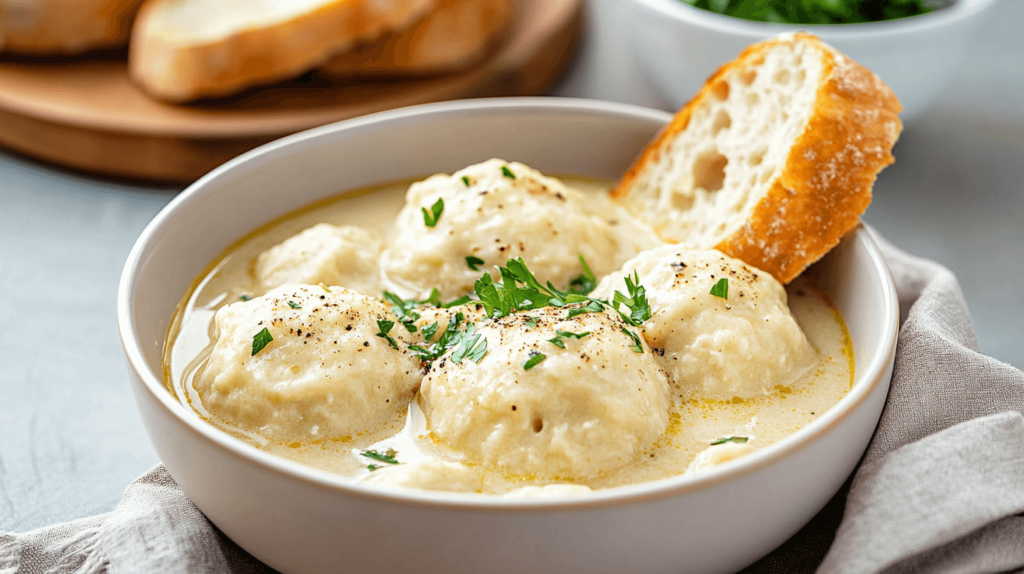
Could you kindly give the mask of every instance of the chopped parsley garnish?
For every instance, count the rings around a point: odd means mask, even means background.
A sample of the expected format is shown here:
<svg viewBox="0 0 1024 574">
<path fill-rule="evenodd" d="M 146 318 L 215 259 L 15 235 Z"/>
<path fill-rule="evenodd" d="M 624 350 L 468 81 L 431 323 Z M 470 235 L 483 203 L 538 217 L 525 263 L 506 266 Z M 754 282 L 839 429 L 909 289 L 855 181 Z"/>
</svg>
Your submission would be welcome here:
<svg viewBox="0 0 1024 574">
<path fill-rule="evenodd" d="M 425 341 L 428 343 L 431 341 L 436 333 L 439 326 L 436 321 L 422 328 L 421 331 Z"/>
<path fill-rule="evenodd" d="M 590 313 L 597 313 L 603 311 L 604 305 L 600 302 L 596 300 L 589 300 L 584 306 L 570 310 L 567 315 L 567 318 L 572 318 L 579 315 Z"/>
<path fill-rule="evenodd" d="M 728 299 L 728 278 L 720 278 L 713 286 L 710 291 L 710 294 L 719 298 Z"/>
<path fill-rule="evenodd" d="M 468 177 L 469 176 L 463 176 L 462 175 L 461 180 L 464 184 L 466 187 L 470 187 L 470 181 Z"/>
<path fill-rule="evenodd" d="M 240 301 L 246 302 L 251 300 L 251 298 L 247 295 L 243 295 L 239 297 Z"/>
<path fill-rule="evenodd" d="M 375 335 L 377 336 L 386 339 L 390 345 L 396 349 L 399 348 L 396 341 L 388 334 L 394 326 L 394 322 L 385 320 L 376 320 L 380 331 Z"/>
<path fill-rule="evenodd" d="M 328 293 L 332 293 L 332 292 L 324 283 L 320 282 L 318 285 L 326 292 Z"/>
<path fill-rule="evenodd" d="M 372 472 L 373 471 L 377 470 L 378 468 L 382 468 L 378 465 L 374 464 L 369 464 L 367 467 L 368 470 Z"/>
<path fill-rule="evenodd" d="M 483 260 L 477 257 L 470 255 L 472 256 L 466 256 L 465 258 L 468 268 L 473 271 L 480 271 L 478 265 L 484 264 Z"/>
<path fill-rule="evenodd" d="M 503 176 L 511 179 L 515 180 L 516 178 L 515 174 L 512 172 L 508 166 L 502 166 L 501 169 Z"/>
<path fill-rule="evenodd" d="M 450 349 L 460 342 L 460 336 L 464 332 L 460 330 L 460 326 L 464 319 L 464 315 L 459 311 L 449 322 L 446 328 L 436 342 L 427 346 L 413 345 L 408 347 L 416 356 L 425 361 L 431 361 L 435 360 L 443 355 Z M 435 334 L 438 327 L 435 322 L 432 327 L 431 337 L 427 338 L 427 342 Z M 427 334 L 427 327 L 422 331 Z"/>
<path fill-rule="evenodd" d="M 528 371 L 546 359 L 545 355 L 536 351 L 531 351 L 527 360 L 522 363 L 524 370 Z"/>
<path fill-rule="evenodd" d="M 467 295 L 454 300 L 448 303 L 443 304 L 440 306 L 447 309 L 462 305 L 463 305 L 472 301 L 472 298 Z"/>
<path fill-rule="evenodd" d="M 638 335 L 630 331 L 626 327 L 622 327 L 621 330 L 632 339 L 634 345 L 630 346 L 630 349 L 637 353 L 642 353 L 644 352 L 641 339 Z"/>
<path fill-rule="evenodd" d="M 586 295 L 593 291 L 597 284 L 596 276 L 592 272 L 587 264 L 583 255 L 580 253 L 578 257 L 582 267 L 583 273 L 571 281 L 569 285 L 569 292 L 581 295 Z"/>
<path fill-rule="evenodd" d="M 360 453 L 361 456 L 382 462 L 394 465 L 400 464 L 398 460 L 396 459 L 397 451 L 389 448 L 385 453 L 381 453 L 375 450 L 367 450 Z M 373 467 L 377 465 L 369 465 Z"/>
<path fill-rule="evenodd" d="M 425 226 L 433 228 L 435 227 L 444 209 L 444 204 L 443 199 L 438 199 L 431 207 L 429 213 L 426 208 L 421 208 Z"/>
<path fill-rule="evenodd" d="M 267 327 L 265 327 L 253 337 L 251 356 L 254 356 L 266 347 L 271 342 L 274 340 Z"/>
<path fill-rule="evenodd" d="M 538 324 L 539 318 L 537 317 L 530 317 L 525 320 L 525 322 L 526 326 L 531 328 L 536 326 Z"/>
<path fill-rule="evenodd" d="M 715 441 L 710 443 L 712 445 L 716 445 L 723 444 L 728 442 L 745 443 L 749 440 L 748 437 L 733 436 L 729 436 L 720 438 Z"/>
<path fill-rule="evenodd" d="M 573 338 L 579 340 L 591 334 L 590 332 L 576 333 L 560 330 L 556 330 L 556 337 L 548 340 L 548 341 L 557 346 L 564 349 L 565 347 L 563 340 L 563 338 Z"/>
<path fill-rule="evenodd" d="M 392 311 L 409 333 L 418 331 L 414 323 L 420 318 L 420 314 L 416 310 L 416 306 L 419 302 L 415 300 L 406 300 L 390 292 L 383 291 L 382 296 L 391 306 Z"/>
<path fill-rule="evenodd" d="M 451 358 L 455 363 L 459 363 L 467 357 L 478 364 L 487 353 L 487 339 L 478 334 L 475 334 L 475 326 L 471 322 L 462 333 L 452 353 Z"/>
<path fill-rule="evenodd" d="M 433 288 L 427 298 L 418 302 L 419 304 L 428 305 L 426 304 L 432 305 L 435 307 L 440 307 L 443 305 L 440 298 L 440 293 L 437 288 Z"/>
<path fill-rule="evenodd" d="M 614 306 L 617 311 L 620 304 L 625 305 L 631 313 L 627 316 L 620 311 L 620 314 L 627 323 L 637 326 L 650 318 L 651 312 L 645 289 L 640 283 L 638 272 L 634 272 L 633 278 L 626 276 L 625 281 L 629 295 L 628 297 L 620 292 L 616 291 L 613 299 Z"/>
<path fill-rule="evenodd" d="M 297 303 L 291 300 L 287 301 L 289 307 L 293 309 L 299 309 L 303 308 Z"/>
</svg>

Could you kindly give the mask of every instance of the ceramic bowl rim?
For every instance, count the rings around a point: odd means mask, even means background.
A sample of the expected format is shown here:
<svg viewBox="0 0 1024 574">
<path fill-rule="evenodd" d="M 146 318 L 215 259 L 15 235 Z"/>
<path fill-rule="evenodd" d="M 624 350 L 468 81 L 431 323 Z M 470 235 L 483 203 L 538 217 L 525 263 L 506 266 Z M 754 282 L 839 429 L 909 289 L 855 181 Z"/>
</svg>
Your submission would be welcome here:
<svg viewBox="0 0 1024 574">
<path fill-rule="evenodd" d="M 474 112 L 497 113 L 523 109 L 572 114 L 586 113 L 666 123 L 673 117 L 667 112 L 626 104 L 572 98 L 493 98 L 427 104 L 377 113 L 308 130 L 270 142 L 223 164 L 188 187 L 163 208 L 145 228 L 126 259 L 117 294 L 117 322 L 122 345 L 130 369 L 135 373 L 136 389 L 150 393 L 160 406 L 193 433 L 214 444 L 226 454 L 245 458 L 266 470 L 321 488 L 347 495 L 407 504 L 493 511 L 545 511 L 563 509 L 591 509 L 668 498 L 731 481 L 774 464 L 819 439 L 831 429 L 854 413 L 886 378 L 887 367 L 895 353 L 899 319 L 898 301 L 891 273 L 876 244 L 862 225 L 845 240 L 864 241 L 872 267 L 882 284 L 880 319 L 885 335 L 871 350 L 871 362 L 856 376 L 852 389 L 836 404 L 805 427 L 764 448 L 703 473 L 670 477 L 648 482 L 603 489 L 578 498 L 513 500 L 489 495 L 380 488 L 294 462 L 260 450 L 214 427 L 183 407 L 164 386 L 163 375 L 149 369 L 134 319 L 136 273 L 151 248 L 160 238 L 161 232 L 185 205 L 201 200 L 205 194 L 215 193 L 220 179 L 231 172 L 248 169 L 316 143 L 323 137 L 346 130 L 401 129 L 401 124 L 430 116 L 461 115 Z"/>
</svg>

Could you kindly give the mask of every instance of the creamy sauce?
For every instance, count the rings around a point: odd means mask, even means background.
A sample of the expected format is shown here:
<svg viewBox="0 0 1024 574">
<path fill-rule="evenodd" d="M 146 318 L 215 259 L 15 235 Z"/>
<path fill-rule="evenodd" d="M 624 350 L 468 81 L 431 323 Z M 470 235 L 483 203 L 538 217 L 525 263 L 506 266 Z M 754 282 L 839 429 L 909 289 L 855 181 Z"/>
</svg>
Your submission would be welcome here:
<svg viewBox="0 0 1024 574">
<path fill-rule="evenodd" d="M 433 458 L 464 463 L 462 454 L 440 443 L 427 428 L 425 418 L 415 399 L 406 411 L 373 432 L 303 441 L 280 442 L 241 430 L 218 419 L 205 410 L 192 382 L 209 356 L 216 338 L 214 316 L 219 308 L 242 298 L 262 295 L 253 267 L 258 254 L 308 227 L 323 222 L 339 225 L 356 225 L 379 232 L 386 240 L 393 234 L 392 221 L 403 205 L 408 181 L 347 193 L 309 206 L 258 229 L 231 246 L 194 284 L 178 308 L 165 345 L 165 385 L 181 402 L 206 421 L 264 451 L 320 469 L 356 478 L 369 474 L 368 459 L 359 455 L 360 451 L 394 449 L 403 464 Z M 676 388 L 668 430 L 641 458 L 623 468 L 587 481 L 586 486 L 602 488 L 663 478 L 683 473 L 696 455 L 722 436 L 749 436 L 749 444 L 759 449 L 801 429 L 829 409 L 850 389 L 853 378 L 853 347 L 841 316 L 822 291 L 814 287 L 814 277 L 801 277 L 787 287 L 789 307 L 819 356 L 816 366 L 791 385 L 776 387 L 772 393 L 752 399 L 727 401 L 687 398 Z M 556 481 L 484 469 L 483 493 L 502 493 L 521 486 L 549 484 Z M 567 184 L 593 194 L 596 201 L 604 200 L 607 183 L 574 178 L 562 178 Z"/>
</svg>

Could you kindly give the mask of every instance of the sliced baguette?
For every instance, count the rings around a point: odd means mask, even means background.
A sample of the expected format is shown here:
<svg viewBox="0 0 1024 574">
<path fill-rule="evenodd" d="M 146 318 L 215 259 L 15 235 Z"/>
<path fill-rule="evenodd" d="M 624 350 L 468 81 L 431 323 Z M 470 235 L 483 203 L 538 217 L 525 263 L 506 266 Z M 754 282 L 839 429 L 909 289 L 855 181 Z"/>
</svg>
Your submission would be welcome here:
<svg viewBox="0 0 1024 574">
<path fill-rule="evenodd" d="M 93 50 L 108 48 L 121 48 L 127 45 L 132 20 L 142 0 L 0 0 L 0 52 L 37 56 L 63 56 L 76 55 Z"/>
<path fill-rule="evenodd" d="M 872 185 L 879 171 L 894 161 L 891 152 L 901 129 L 899 100 L 877 76 L 810 34 L 787 34 L 753 45 L 710 77 L 696 97 L 680 110 L 670 124 L 649 144 L 613 191 L 613 196 L 635 214 L 651 222 L 663 240 L 719 250 L 768 272 L 785 284 L 837 244 L 844 233 L 856 225 L 870 202 Z"/>
<path fill-rule="evenodd" d="M 434 10 L 404 30 L 390 33 L 338 55 L 319 68 L 319 73 L 327 77 L 340 78 L 369 75 L 378 76 L 420 76 L 454 71 L 468 67 L 482 60 L 510 28 L 513 12 L 512 0 L 439 0 Z"/>
<path fill-rule="evenodd" d="M 129 69 L 133 80 L 151 95 L 167 101 L 178 102 L 229 95 L 255 85 L 271 83 L 299 75 L 327 61 L 332 55 L 391 30 L 407 26 L 432 8 L 436 0 L 150 0 L 142 7 L 133 28 L 129 56 Z"/>
</svg>

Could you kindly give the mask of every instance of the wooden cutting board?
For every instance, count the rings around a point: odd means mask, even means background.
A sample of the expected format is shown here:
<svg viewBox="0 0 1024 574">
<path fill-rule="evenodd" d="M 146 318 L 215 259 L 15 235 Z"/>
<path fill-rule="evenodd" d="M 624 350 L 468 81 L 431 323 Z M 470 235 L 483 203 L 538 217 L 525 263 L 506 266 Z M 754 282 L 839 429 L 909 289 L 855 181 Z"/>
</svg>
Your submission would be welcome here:
<svg viewBox="0 0 1024 574">
<path fill-rule="evenodd" d="M 0 145 L 63 166 L 120 177 L 179 182 L 191 181 L 237 155 L 287 134 L 352 117 L 403 106 L 461 98 L 542 94 L 559 76 L 571 60 L 581 34 L 581 0 L 517 0 L 517 23 L 507 39 L 485 63 L 465 72 L 432 78 L 412 79 L 330 81 L 312 73 L 297 80 L 253 90 L 226 99 L 185 106 L 167 104 L 148 98 L 129 81 L 124 55 L 43 61 L 20 58 L 0 58 Z"/>
</svg>

